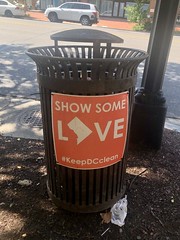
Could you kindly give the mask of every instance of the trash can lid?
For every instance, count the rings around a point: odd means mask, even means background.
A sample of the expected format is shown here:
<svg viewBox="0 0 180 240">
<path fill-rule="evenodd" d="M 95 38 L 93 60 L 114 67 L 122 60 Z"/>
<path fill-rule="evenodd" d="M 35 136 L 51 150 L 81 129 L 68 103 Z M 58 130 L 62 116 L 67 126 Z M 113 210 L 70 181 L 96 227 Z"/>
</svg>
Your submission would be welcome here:
<svg viewBox="0 0 180 240">
<path fill-rule="evenodd" d="M 105 32 L 97 30 L 81 29 L 74 29 L 72 30 L 68 30 L 56 33 L 50 36 L 52 40 L 57 41 L 62 41 L 81 42 L 85 42 L 102 43 L 123 43 L 124 41 L 123 39 L 112 34 Z"/>
</svg>

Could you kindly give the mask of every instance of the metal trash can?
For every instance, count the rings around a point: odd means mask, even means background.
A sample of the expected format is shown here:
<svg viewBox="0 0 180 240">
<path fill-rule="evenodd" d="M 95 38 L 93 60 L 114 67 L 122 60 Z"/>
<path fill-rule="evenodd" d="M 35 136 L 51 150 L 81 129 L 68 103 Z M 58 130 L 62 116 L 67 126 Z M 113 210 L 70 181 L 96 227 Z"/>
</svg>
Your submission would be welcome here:
<svg viewBox="0 0 180 240">
<path fill-rule="evenodd" d="M 134 90 L 137 74 L 137 68 L 140 62 L 147 58 L 147 54 L 143 51 L 112 46 L 112 43 L 122 43 L 122 39 L 111 34 L 96 30 L 82 29 L 77 29 L 60 32 L 51 36 L 51 39 L 55 42 L 54 46 L 31 48 L 26 53 L 36 62 L 37 68 L 37 78 L 39 83 L 44 136 L 45 152 L 47 163 L 47 171 L 48 179 L 47 184 L 48 192 L 51 198 L 56 205 L 67 210 L 77 212 L 96 212 L 101 211 L 110 207 L 123 196 L 125 189 L 124 176 L 125 178 L 126 161 L 125 157 L 127 150 L 129 131 L 134 94 Z M 58 45 L 58 41 L 83 42 L 83 45 Z M 84 45 L 85 42 L 90 44 Z"/>
</svg>

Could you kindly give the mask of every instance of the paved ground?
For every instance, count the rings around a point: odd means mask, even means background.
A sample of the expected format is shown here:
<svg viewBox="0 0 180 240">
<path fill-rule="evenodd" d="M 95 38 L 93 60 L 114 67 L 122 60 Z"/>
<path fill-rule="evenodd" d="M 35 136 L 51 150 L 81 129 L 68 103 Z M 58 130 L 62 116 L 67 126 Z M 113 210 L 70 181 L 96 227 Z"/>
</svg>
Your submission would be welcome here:
<svg viewBox="0 0 180 240">
<path fill-rule="evenodd" d="M 0 96 L 0 133 L 6 136 L 21 137 L 26 138 L 41 139 L 43 138 L 40 106 L 40 102 L 36 99 L 23 99 L 6 95 L 6 97 Z M 134 24 L 130 23 L 126 21 L 121 21 L 118 19 L 103 19 L 99 22 L 98 26 L 112 28 L 131 30 Z M 180 124 L 178 119 L 170 118 L 166 119 L 166 123 L 165 127 L 170 129 L 174 129 L 180 132 Z M 32 11 L 27 13 L 29 19 L 33 19 L 41 21 L 48 21 L 48 20 L 41 11 Z"/>
</svg>

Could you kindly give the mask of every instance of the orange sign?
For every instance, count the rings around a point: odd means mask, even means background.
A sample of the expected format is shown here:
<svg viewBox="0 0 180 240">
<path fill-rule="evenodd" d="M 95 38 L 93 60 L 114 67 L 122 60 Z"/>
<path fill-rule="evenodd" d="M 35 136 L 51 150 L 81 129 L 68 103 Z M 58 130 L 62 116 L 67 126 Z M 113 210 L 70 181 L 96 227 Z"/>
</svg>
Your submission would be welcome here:
<svg viewBox="0 0 180 240">
<path fill-rule="evenodd" d="M 121 160 L 123 156 L 125 147 L 128 121 L 128 92 L 125 92 L 112 95 L 92 96 L 69 95 L 54 93 L 51 94 L 52 105 L 52 125 L 55 151 L 57 163 L 69 168 L 80 169 L 95 169 L 107 167 Z"/>
</svg>

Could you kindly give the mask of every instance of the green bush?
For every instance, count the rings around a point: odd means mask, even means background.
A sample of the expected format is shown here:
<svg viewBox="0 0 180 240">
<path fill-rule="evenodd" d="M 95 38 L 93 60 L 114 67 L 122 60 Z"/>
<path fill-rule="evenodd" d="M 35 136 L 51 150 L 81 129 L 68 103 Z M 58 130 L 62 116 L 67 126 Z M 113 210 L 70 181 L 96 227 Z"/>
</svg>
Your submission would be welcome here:
<svg viewBox="0 0 180 240">
<path fill-rule="evenodd" d="M 148 30 L 150 29 L 150 25 L 151 25 L 147 20 L 148 10 L 145 10 L 143 9 L 144 1 L 142 3 L 142 0 L 135 0 L 135 4 L 133 6 L 129 6 L 124 9 L 127 11 L 127 20 L 134 23 L 137 23 L 134 27 L 133 29 L 137 31 L 141 31 Z"/>
<path fill-rule="evenodd" d="M 136 24 L 133 28 L 133 30 L 138 31 L 151 31 L 151 29 L 152 23 L 149 21 L 147 21 L 147 22 L 139 24 Z"/>
<path fill-rule="evenodd" d="M 136 24 L 133 28 L 133 30 L 138 31 L 144 31 L 145 29 L 145 28 L 144 24 Z"/>
</svg>

